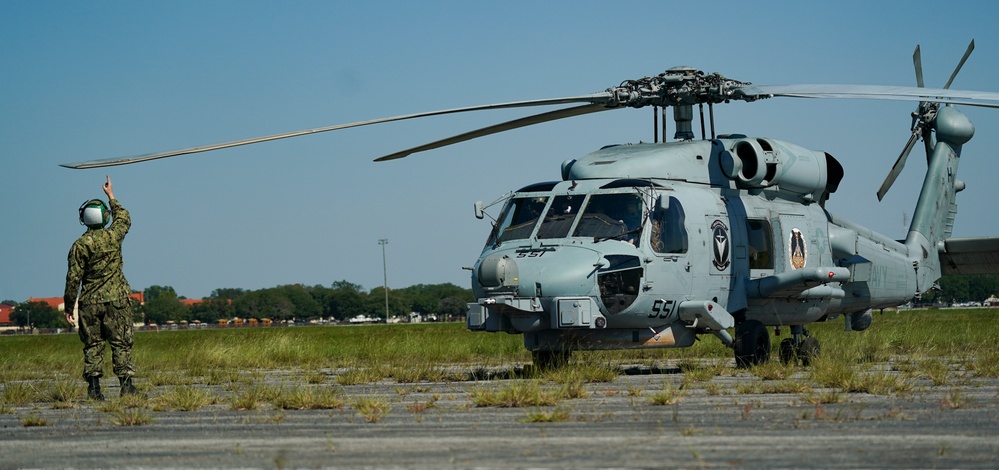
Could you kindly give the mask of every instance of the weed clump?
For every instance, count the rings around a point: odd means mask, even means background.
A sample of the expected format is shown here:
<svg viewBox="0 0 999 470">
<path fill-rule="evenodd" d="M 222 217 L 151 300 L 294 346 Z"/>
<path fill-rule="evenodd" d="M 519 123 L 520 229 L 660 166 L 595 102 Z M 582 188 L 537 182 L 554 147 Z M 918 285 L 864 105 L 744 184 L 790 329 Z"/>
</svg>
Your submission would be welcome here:
<svg viewBox="0 0 999 470">
<path fill-rule="evenodd" d="M 687 392 L 680 387 L 666 383 L 662 389 L 649 395 L 649 404 L 660 406 L 667 405 L 674 405 L 680 402 L 684 397 Z"/>
<path fill-rule="evenodd" d="M 111 413 L 110 421 L 117 426 L 138 426 L 150 424 L 153 421 L 151 417 L 145 410 L 136 408 L 129 408 Z"/>
<path fill-rule="evenodd" d="M 295 387 L 288 390 L 282 390 L 273 399 L 273 404 L 276 408 L 290 410 L 339 409 L 343 407 L 346 401 L 342 396 L 340 389 L 331 387 L 321 387 Z"/>
<path fill-rule="evenodd" d="M 375 423 L 380 421 L 388 414 L 391 409 L 391 405 L 385 400 L 380 398 L 362 397 L 351 402 L 351 406 L 369 423 Z"/>
<path fill-rule="evenodd" d="M 524 381 L 514 381 L 503 387 L 479 387 L 472 390 L 470 396 L 472 403 L 479 407 L 513 407 L 536 406 L 548 406 L 555 405 L 558 401 L 558 396 L 556 392 L 542 387 L 537 380 L 526 380 Z"/>
<path fill-rule="evenodd" d="M 186 385 L 183 385 L 172 388 L 164 394 L 158 396 L 153 402 L 153 411 L 166 411 L 170 410 L 185 411 L 195 411 L 203 407 L 216 403 L 219 399 L 207 390 Z"/>
</svg>

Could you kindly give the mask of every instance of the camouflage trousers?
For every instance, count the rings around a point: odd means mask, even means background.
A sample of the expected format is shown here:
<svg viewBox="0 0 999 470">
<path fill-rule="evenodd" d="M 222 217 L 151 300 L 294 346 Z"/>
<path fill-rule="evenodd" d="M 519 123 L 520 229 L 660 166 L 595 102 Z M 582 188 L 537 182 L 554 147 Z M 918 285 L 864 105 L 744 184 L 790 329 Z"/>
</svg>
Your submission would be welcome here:
<svg viewBox="0 0 999 470">
<path fill-rule="evenodd" d="M 135 376 L 135 368 L 132 358 L 133 334 L 131 308 L 128 299 L 114 302 L 91 304 L 80 304 L 79 309 L 79 336 L 84 345 L 84 367 L 83 374 L 84 378 L 103 375 L 103 368 L 105 348 L 105 342 L 111 347 L 113 370 L 117 377 Z"/>
</svg>

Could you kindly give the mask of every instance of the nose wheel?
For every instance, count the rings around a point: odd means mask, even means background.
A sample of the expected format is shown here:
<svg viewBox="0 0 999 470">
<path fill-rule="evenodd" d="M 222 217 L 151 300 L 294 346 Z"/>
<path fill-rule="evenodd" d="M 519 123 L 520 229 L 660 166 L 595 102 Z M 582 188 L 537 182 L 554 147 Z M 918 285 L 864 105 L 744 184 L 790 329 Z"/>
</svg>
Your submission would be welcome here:
<svg viewBox="0 0 999 470">
<path fill-rule="evenodd" d="M 820 353 L 820 346 L 818 340 L 808 334 L 807 329 L 803 326 L 791 326 L 792 337 L 782 340 L 779 346 L 779 353 L 781 362 L 787 364 L 800 361 L 803 366 L 809 366 Z"/>
</svg>

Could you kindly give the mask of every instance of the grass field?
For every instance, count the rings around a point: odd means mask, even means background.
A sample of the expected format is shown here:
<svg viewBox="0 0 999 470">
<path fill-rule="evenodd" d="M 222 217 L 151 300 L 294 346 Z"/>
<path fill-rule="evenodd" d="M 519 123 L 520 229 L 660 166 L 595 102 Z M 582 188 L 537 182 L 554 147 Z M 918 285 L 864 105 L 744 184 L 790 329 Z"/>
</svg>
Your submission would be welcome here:
<svg viewBox="0 0 999 470">
<path fill-rule="evenodd" d="M 176 409 L 221 399 L 199 386 L 215 386 L 225 391 L 235 410 L 268 400 L 276 406 L 297 406 L 281 401 L 290 399 L 330 406 L 340 400 L 335 393 L 313 391 L 310 385 L 352 385 L 383 381 L 406 383 L 481 380 L 476 370 L 512 369 L 530 362 L 530 353 L 523 349 L 520 335 L 471 333 L 460 323 L 406 325 L 312 326 L 136 332 L 134 356 L 139 372 L 136 382 L 144 393 L 161 405 Z M 840 393 L 864 392 L 889 394 L 904 393 L 913 379 L 926 379 L 937 385 L 953 384 L 970 377 L 999 377 L 999 309 L 971 309 L 967 310 L 929 310 L 876 313 L 873 326 L 864 332 L 845 332 L 841 321 L 811 325 L 810 332 L 821 342 L 822 354 L 808 369 L 775 360 L 747 371 L 764 379 L 745 393 L 826 390 L 828 401 Z M 0 337 L 0 406 L 42 403 L 70 407 L 84 398 L 81 344 L 75 334 L 52 335 Z M 709 335 L 693 347 L 684 349 L 576 352 L 566 369 L 520 377 L 563 385 L 561 393 L 571 395 L 580 382 L 612 381 L 624 366 L 679 367 L 686 384 L 713 392 L 711 378 L 748 372 L 735 369 L 731 350 Z M 285 378 L 278 387 L 263 384 L 263 375 L 280 370 Z M 109 352 L 106 356 L 105 381 L 113 381 Z M 482 390 L 483 400 L 501 400 Z M 872 367 L 892 374 L 870 372 Z M 773 337 L 774 351 L 781 338 Z"/>
</svg>

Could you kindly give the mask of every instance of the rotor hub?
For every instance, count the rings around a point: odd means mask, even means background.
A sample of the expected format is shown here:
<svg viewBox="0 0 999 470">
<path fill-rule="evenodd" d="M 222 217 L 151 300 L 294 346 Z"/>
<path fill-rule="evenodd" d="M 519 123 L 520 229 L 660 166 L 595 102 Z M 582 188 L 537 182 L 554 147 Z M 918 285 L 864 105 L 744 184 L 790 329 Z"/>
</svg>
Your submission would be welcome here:
<svg viewBox="0 0 999 470">
<path fill-rule="evenodd" d="M 702 71 L 687 67 L 674 67 L 654 77 L 645 77 L 635 80 L 626 80 L 617 87 L 606 89 L 614 98 L 607 107 L 626 107 L 640 108 L 646 106 L 678 106 L 708 103 L 723 103 L 735 99 L 750 101 L 756 100 L 759 96 L 749 96 L 735 92 L 739 88 L 751 84 L 730 79 L 718 73 L 706 74 Z"/>
</svg>

